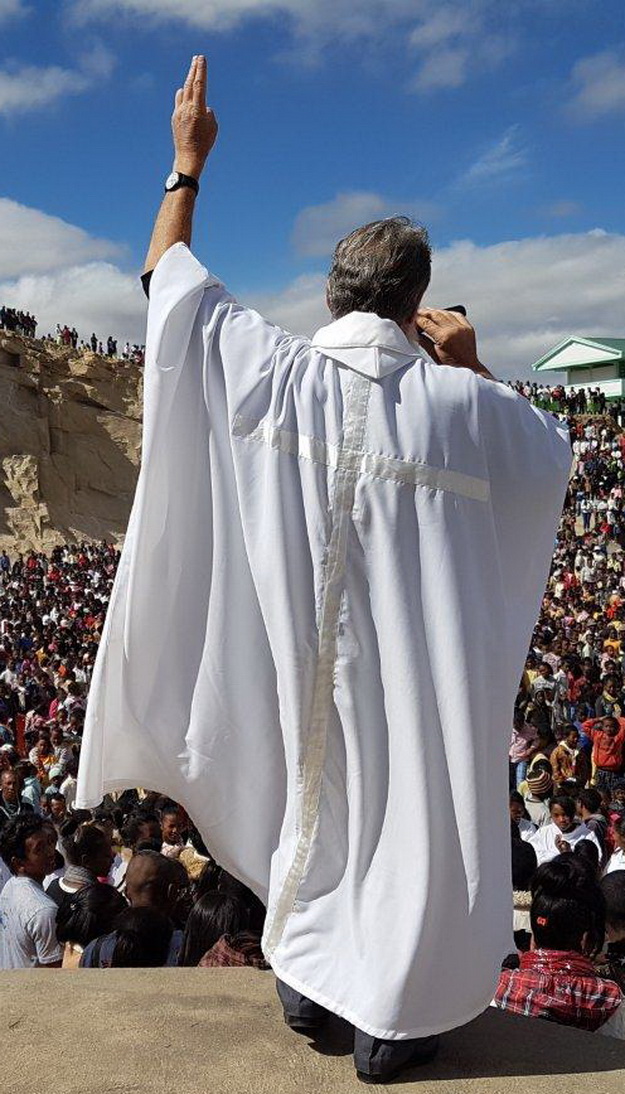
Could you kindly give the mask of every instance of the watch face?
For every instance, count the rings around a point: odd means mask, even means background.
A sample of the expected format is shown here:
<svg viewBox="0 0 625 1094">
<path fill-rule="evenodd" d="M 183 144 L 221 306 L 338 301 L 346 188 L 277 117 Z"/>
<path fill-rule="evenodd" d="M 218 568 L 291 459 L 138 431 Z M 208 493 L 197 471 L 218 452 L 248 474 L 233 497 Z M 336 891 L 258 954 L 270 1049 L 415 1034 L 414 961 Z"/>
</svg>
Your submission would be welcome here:
<svg viewBox="0 0 625 1094">
<path fill-rule="evenodd" d="M 169 190 L 173 189 L 179 181 L 179 177 L 177 172 L 171 172 L 167 178 L 165 184 L 165 189 Z"/>
</svg>

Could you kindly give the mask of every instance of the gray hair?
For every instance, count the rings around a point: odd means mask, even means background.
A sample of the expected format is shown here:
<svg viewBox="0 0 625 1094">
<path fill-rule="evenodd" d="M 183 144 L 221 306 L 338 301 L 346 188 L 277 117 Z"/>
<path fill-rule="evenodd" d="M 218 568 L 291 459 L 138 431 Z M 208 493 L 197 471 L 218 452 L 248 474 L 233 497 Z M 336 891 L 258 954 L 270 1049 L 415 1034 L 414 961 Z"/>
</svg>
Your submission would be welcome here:
<svg viewBox="0 0 625 1094">
<path fill-rule="evenodd" d="M 327 284 L 327 298 L 330 311 L 336 320 L 352 311 L 371 312 L 401 324 L 413 315 L 430 280 L 431 268 L 431 250 L 426 229 L 403 215 L 368 223 L 357 229 L 339 242 L 335 250 Z"/>
</svg>

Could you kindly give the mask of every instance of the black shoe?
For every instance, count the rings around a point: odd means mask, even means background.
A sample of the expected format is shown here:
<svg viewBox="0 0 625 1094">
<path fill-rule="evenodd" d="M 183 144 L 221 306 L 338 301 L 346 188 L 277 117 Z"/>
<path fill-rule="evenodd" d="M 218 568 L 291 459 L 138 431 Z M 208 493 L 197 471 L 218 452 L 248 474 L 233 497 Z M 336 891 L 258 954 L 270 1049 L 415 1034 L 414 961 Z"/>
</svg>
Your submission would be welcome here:
<svg viewBox="0 0 625 1094">
<path fill-rule="evenodd" d="M 386 1084 L 394 1081 L 406 1070 L 430 1063 L 437 1055 L 440 1043 L 440 1035 L 435 1035 L 420 1039 L 420 1044 L 416 1047 L 411 1057 L 395 1069 L 379 1075 L 356 1071 L 357 1078 L 363 1083 L 374 1085 Z"/>
</svg>

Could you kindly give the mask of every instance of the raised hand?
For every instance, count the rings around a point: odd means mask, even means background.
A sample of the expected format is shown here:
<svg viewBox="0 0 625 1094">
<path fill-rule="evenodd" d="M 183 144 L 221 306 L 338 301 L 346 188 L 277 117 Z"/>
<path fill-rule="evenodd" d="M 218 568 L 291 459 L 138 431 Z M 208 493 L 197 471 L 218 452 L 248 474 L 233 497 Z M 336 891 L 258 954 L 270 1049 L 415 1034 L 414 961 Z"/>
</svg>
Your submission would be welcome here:
<svg viewBox="0 0 625 1094">
<path fill-rule="evenodd" d="M 464 315 L 456 312 L 440 309 L 420 309 L 416 315 L 417 332 L 420 343 L 437 363 L 476 369 L 482 368 L 477 356 L 475 330 Z"/>
<path fill-rule="evenodd" d="M 200 55 L 193 58 L 183 87 L 176 92 L 174 109 L 172 117 L 172 129 L 175 153 L 174 170 L 199 179 L 207 158 L 216 140 L 218 129 L 217 121 L 211 108 L 206 103 L 207 71 L 206 57 Z"/>
</svg>

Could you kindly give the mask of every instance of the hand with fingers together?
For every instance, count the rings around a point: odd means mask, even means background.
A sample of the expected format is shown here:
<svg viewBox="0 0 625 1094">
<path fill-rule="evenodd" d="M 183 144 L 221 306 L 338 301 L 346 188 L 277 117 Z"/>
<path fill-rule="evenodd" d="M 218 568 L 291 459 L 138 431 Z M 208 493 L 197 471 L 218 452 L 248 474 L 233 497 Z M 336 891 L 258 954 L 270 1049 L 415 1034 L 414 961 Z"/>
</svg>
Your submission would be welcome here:
<svg viewBox="0 0 625 1094">
<path fill-rule="evenodd" d="M 174 109 L 172 117 L 172 129 L 175 153 L 174 170 L 198 180 L 217 137 L 218 127 L 214 113 L 206 103 L 207 71 L 206 57 L 200 55 L 193 58 L 183 87 L 176 92 Z"/>
<path fill-rule="evenodd" d="M 419 342 L 436 363 L 456 367 L 465 367 L 486 378 L 494 379 L 488 370 L 480 361 L 477 354 L 476 335 L 473 327 L 465 316 L 455 311 L 440 309 L 430 309 L 426 308 L 417 310 L 415 321 L 415 332 Z"/>
</svg>

